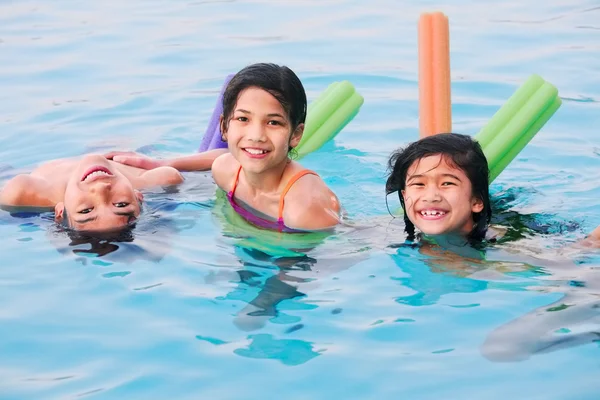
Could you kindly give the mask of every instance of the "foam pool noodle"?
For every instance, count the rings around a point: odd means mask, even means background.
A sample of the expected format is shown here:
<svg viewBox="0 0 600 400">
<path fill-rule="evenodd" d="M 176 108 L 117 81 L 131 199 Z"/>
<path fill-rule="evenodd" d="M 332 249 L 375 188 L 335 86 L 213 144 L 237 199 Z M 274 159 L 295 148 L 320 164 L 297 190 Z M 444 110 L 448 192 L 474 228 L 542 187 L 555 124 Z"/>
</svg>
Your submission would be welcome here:
<svg viewBox="0 0 600 400">
<path fill-rule="evenodd" d="M 490 182 L 492 182 L 524 148 L 557 110 L 561 104 L 557 89 L 537 75 L 533 75 L 527 82 L 523 84 L 482 130 L 476 137 L 482 147 L 488 161 L 490 172 Z"/>
<path fill-rule="evenodd" d="M 357 114 L 365 99 L 356 92 L 354 86 L 348 81 L 332 83 L 308 108 L 307 117 L 303 136 L 296 149 L 299 159 L 318 149 L 324 144 L 335 137 Z"/>
<path fill-rule="evenodd" d="M 524 106 L 534 92 L 538 90 L 545 81 L 538 75 L 533 75 L 523 84 L 517 90 L 493 116 L 489 121 L 476 136 L 476 139 L 480 144 L 482 148 L 486 148 L 489 144 L 503 128 L 510 119 L 514 115 Z"/>
<path fill-rule="evenodd" d="M 233 78 L 234 74 L 229 74 L 226 78 L 223 84 L 214 109 L 210 119 L 209 123 L 202 140 L 199 149 L 200 152 L 221 148 L 227 148 L 227 143 L 222 140 L 220 129 L 220 117 L 223 111 L 223 106 L 222 104 L 224 92 L 229 82 Z"/>
<path fill-rule="evenodd" d="M 448 19 L 442 12 L 422 13 L 418 25 L 418 49 L 419 71 L 419 121 L 421 138 L 440 133 L 450 133 L 452 129 L 451 106 L 450 61 L 449 30 Z"/>
<path fill-rule="evenodd" d="M 553 115 L 561 105 L 561 99 L 557 96 L 550 105 L 526 132 L 525 134 L 521 136 L 517 142 L 511 148 L 502 159 L 495 163 L 494 167 L 490 169 L 490 182 L 496 179 L 501 172 L 505 169 L 531 140 Z"/>
</svg>

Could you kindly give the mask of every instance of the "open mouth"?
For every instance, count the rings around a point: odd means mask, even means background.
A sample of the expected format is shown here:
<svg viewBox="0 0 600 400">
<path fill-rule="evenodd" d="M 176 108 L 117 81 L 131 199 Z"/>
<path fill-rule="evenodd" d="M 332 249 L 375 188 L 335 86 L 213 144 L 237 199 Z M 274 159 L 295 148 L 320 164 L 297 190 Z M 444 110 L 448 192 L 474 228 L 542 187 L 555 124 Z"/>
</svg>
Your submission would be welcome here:
<svg viewBox="0 0 600 400">
<path fill-rule="evenodd" d="M 243 148 L 243 151 L 252 156 L 260 157 L 270 152 L 271 151 L 263 149 L 255 148 Z"/>
<path fill-rule="evenodd" d="M 113 175 L 106 167 L 100 166 L 95 166 L 88 169 L 83 176 L 81 180 L 83 182 L 89 182 L 93 181 L 97 179 L 101 179 L 105 177 L 112 177 Z"/>
<path fill-rule="evenodd" d="M 418 213 L 425 219 L 439 219 L 443 217 L 447 214 L 447 212 L 442 210 L 422 210 Z"/>
</svg>

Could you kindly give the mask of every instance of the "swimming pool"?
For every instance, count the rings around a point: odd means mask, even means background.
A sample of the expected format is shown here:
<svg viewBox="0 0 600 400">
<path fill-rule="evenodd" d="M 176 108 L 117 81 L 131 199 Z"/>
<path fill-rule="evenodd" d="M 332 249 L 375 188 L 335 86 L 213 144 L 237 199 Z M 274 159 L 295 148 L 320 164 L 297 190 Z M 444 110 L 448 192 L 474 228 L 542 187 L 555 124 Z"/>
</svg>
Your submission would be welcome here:
<svg viewBox="0 0 600 400">
<path fill-rule="evenodd" d="M 600 111 L 600 7 L 592 0 L 532 2 L 502 1 L 290 1 L 82 2 L 0 1 L 0 118 L 1 124 L 0 173 L 4 179 L 14 171 L 48 159 L 111 149 L 135 149 L 160 156 L 197 149 L 224 76 L 248 64 L 264 60 L 287 64 L 299 74 L 311 100 L 333 80 L 349 79 L 366 99 L 361 112 L 335 141 L 304 160 L 336 190 L 352 220 L 375 228 L 363 230 L 343 229 L 304 254 L 290 254 L 290 244 L 249 237 L 227 221 L 208 174 L 187 174 L 187 181 L 177 193 L 148 193 L 148 212 L 132 242 L 76 244 L 54 231 L 49 215 L 0 215 L 0 327 L 0 399 L 109 399 L 286 398 L 290 399 L 375 398 L 596 399 L 598 391 L 598 289 L 597 255 L 564 255 L 577 266 L 556 258 L 554 250 L 599 225 Z M 499 222 L 512 225 L 511 237 L 520 237 L 489 250 L 487 263 L 475 264 L 402 246 L 402 229 L 387 216 L 383 189 L 386 159 L 391 150 L 418 137 L 416 23 L 420 12 L 441 9 L 450 17 L 454 131 L 474 134 L 532 72 L 557 85 L 564 104 L 540 134 L 493 184 Z M 549 332 L 550 337 L 540 341 L 535 336 Z"/>
</svg>

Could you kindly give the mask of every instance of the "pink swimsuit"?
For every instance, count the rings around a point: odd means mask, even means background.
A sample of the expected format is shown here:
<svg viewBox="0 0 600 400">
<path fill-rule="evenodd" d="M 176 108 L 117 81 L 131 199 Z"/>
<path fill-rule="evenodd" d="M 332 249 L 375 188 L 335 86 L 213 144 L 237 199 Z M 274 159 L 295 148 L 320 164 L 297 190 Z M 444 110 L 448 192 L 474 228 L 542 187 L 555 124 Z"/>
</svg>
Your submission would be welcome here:
<svg viewBox="0 0 600 400">
<path fill-rule="evenodd" d="M 318 175 L 314 172 L 309 170 L 304 170 L 299 172 L 290 179 L 281 195 L 279 203 L 278 219 L 275 221 L 265 219 L 254 214 L 250 211 L 237 204 L 234 199 L 234 195 L 239 181 L 239 177 L 242 167 L 240 166 L 237 171 L 233 187 L 231 191 L 227 193 L 227 197 L 233 209 L 240 215 L 249 222 L 259 227 L 267 229 L 276 230 L 280 232 L 294 233 L 305 232 L 301 230 L 290 228 L 285 225 L 283 219 L 283 214 L 284 200 L 285 196 L 294 183 L 300 178 L 307 174 Z"/>
</svg>

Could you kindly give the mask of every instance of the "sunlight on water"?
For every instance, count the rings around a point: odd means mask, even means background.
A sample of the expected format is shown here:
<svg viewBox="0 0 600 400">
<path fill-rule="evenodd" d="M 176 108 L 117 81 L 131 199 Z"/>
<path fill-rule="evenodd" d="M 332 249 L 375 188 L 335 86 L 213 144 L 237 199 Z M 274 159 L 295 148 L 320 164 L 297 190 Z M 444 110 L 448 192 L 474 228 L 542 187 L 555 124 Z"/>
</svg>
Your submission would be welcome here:
<svg viewBox="0 0 600 400">
<path fill-rule="evenodd" d="M 124 399 L 271 398 L 277 392 L 290 399 L 371 398 L 487 398 L 596 399 L 599 348 L 598 253 L 583 253 L 569 245 L 600 224 L 599 198 L 600 142 L 596 131 L 600 123 L 600 7 L 592 0 L 532 2 L 500 1 L 289 1 L 85 2 L 0 1 L 0 110 L 0 182 L 45 160 L 113 149 L 135 150 L 157 156 L 196 151 L 225 76 L 252 62 L 269 61 L 288 65 L 300 75 L 311 101 L 333 81 L 348 79 L 366 99 L 360 113 L 335 140 L 303 160 L 304 165 L 318 172 L 340 197 L 351 223 L 333 235 L 285 235 L 263 232 L 240 222 L 216 191 L 209 173 L 189 173 L 178 191 L 148 190 L 144 214 L 133 234 L 109 241 L 70 235 L 56 227 L 50 213 L 0 213 L 2 267 L 0 275 L 0 399 Z M 504 238 L 486 250 L 484 259 L 468 259 L 428 246 L 405 246 L 402 222 L 388 215 L 384 193 L 387 158 L 392 150 L 418 137 L 417 22 L 420 12 L 442 10 L 449 16 L 451 33 L 453 125 L 456 132 L 475 134 L 528 76 L 535 72 L 557 86 L 564 106 L 492 186 L 496 223 L 506 231 Z M 396 211 L 399 202 L 391 194 L 389 208 Z"/>
</svg>

